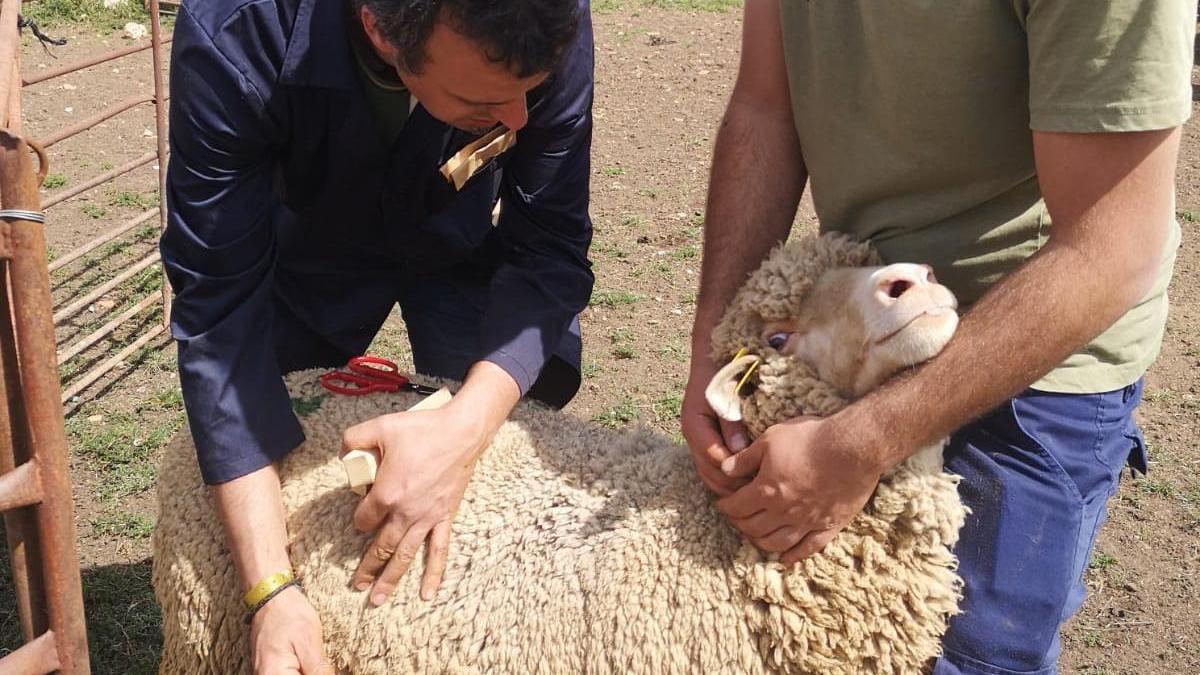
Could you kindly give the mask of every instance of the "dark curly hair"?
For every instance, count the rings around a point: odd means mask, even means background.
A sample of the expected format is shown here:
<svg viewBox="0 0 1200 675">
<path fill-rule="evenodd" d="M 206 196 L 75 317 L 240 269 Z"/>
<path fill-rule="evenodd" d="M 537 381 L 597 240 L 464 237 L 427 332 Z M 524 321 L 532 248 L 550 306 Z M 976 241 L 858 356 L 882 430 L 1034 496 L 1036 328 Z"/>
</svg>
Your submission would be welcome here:
<svg viewBox="0 0 1200 675">
<path fill-rule="evenodd" d="M 438 19 L 446 19 L 456 31 L 480 46 L 493 62 L 503 64 L 518 77 L 524 78 L 554 70 L 576 35 L 581 17 L 579 0 L 352 0 L 355 8 L 367 7 L 376 18 L 383 34 L 399 52 L 399 68 L 419 74 L 427 58 L 425 45 Z"/>
</svg>

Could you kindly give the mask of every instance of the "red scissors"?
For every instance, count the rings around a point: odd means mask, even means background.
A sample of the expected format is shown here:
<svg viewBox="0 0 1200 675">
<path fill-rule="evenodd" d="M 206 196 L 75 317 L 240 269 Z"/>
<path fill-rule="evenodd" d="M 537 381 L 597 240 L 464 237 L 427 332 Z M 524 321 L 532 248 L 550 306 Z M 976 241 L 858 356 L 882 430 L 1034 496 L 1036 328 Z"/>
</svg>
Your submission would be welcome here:
<svg viewBox="0 0 1200 675">
<path fill-rule="evenodd" d="M 347 367 L 349 371 L 332 371 L 319 376 L 320 383 L 325 389 L 341 395 L 358 396 L 379 392 L 395 392 L 404 389 L 423 395 L 430 395 L 436 392 L 435 388 L 414 383 L 406 376 L 400 373 L 395 363 L 379 357 L 371 356 L 358 356 L 350 359 Z"/>
</svg>

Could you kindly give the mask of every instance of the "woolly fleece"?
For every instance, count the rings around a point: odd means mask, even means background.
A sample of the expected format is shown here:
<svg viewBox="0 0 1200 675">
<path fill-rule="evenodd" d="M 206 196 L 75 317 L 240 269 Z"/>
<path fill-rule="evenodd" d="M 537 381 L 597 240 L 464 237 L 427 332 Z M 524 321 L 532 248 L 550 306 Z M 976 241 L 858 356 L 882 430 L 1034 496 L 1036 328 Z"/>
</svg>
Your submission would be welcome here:
<svg viewBox="0 0 1200 675">
<path fill-rule="evenodd" d="M 714 508 L 684 448 L 645 430 L 611 431 L 533 403 L 521 403 L 478 464 L 455 523 L 445 582 L 432 604 L 418 600 L 420 562 L 405 576 L 392 599 L 381 608 L 368 608 L 366 594 L 349 589 L 350 577 L 368 540 L 349 525 L 358 497 L 348 490 L 337 455 L 344 427 L 417 403 L 410 393 L 349 397 L 324 396 L 313 370 L 285 378 L 295 400 L 323 396 L 320 409 L 301 420 L 308 440 L 280 464 L 292 562 L 322 620 L 327 652 L 341 673 L 701 673 L 920 673 L 938 653 L 947 618 L 956 611 L 960 587 L 951 550 L 966 513 L 957 495 L 957 478 L 941 471 L 940 446 L 921 453 L 884 477 L 867 509 L 822 552 L 787 571 L 741 540 Z M 236 574 L 196 462 L 190 436 L 185 430 L 167 446 L 159 474 L 159 518 L 153 539 L 153 587 L 163 610 L 162 673 L 251 673 L 250 654 Z M 796 310 L 813 280 L 829 267 L 875 263 L 869 248 L 827 235 L 782 247 L 749 280 L 716 333 L 714 348 L 724 357 L 746 345 L 766 359 L 745 411 L 752 434 L 796 413 L 830 415 L 846 403 L 807 368 L 760 343 L 755 324 Z"/>
</svg>

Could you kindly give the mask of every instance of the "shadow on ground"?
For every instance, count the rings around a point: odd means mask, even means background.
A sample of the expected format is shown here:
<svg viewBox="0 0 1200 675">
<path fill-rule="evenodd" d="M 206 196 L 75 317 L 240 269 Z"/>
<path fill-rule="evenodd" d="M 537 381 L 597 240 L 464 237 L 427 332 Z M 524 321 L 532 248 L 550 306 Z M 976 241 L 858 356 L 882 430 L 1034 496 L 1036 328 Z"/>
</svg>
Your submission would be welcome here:
<svg viewBox="0 0 1200 675">
<path fill-rule="evenodd" d="M 84 569 L 82 575 L 92 673 L 96 675 L 150 675 L 157 672 L 161 639 L 161 615 L 150 585 L 151 561 L 147 558 L 136 563 L 101 566 Z M 21 635 L 11 580 L 11 570 L 4 528 L 0 524 L 0 658 L 21 645 Z"/>
</svg>

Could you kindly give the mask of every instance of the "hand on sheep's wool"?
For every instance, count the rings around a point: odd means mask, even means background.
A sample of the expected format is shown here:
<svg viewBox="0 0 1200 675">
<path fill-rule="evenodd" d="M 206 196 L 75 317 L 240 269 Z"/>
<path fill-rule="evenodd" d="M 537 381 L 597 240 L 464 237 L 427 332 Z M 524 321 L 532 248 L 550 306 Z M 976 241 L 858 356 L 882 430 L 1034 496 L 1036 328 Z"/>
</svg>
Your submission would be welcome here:
<svg viewBox="0 0 1200 675">
<path fill-rule="evenodd" d="M 332 675 L 335 671 L 323 653 L 321 624 L 317 614 L 303 593 L 294 587 L 274 597 L 256 613 L 251 625 L 251 641 L 254 657 L 254 670 L 256 675 L 282 675 L 294 673 L 305 675 Z"/>
<path fill-rule="evenodd" d="M 375 532 L 353 577 L 354 587 L 359 590 L 371 589 L 370 602 L 375 606 L 382 605 L 415 559 L 423 543 L 427 542 L 425 568 L 420 591 L 422 599 L 431 600 L 439 587 L 445 567 L 453 519 L 474 469 L 475 461 L 493 435 L 466 406 L 454 401 L 436 410 L 400 412 L 379 417 L 347 429 L 343 437 L 346 448 L 374 448 L 380 450 L 381 460 L 375 483 L 354 513 L 353 524 L 361 532 Z"/>
<path fill-rule="evenodd" d="M 865 455 L 851 437 L 826 418 L 801 417 L 770 427 L 745 450 L 727 459 L 721 467 L 731 477 L 754 477 L 750 483 L 732 495 L 718 501 L 717 506 L 729 519 L 732 525 L 764 552 L 782 554 L 781 561 L 788 566 L 823 549 L 862 509 L 878 484 L 882 470 Z"/>
<path fill-rule="evenodd" d="M 703 483 L 720 497 L 727 497 L 749 482 L 746 477 L 732 477 L 721 471 L 722 463 L 745 448 L 748 442 L 744 425 L 724 420 L 718 417 L 705 398 L 705 389 L 719 369 L 706 360 L 693 362 L 681 409 L 681 431 L 688 444 L 693 462 Z"/>
</svg>

